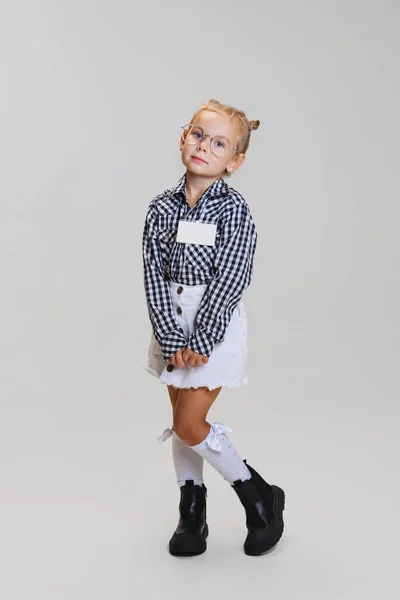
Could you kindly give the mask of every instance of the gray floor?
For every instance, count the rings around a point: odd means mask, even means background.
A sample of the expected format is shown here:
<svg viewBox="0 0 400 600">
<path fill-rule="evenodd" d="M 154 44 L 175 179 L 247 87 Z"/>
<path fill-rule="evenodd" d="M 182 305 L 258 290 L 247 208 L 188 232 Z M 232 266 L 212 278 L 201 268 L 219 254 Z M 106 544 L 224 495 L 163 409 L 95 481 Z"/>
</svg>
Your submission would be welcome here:
<svg viewBox="0 0 400 600">
<path fill-rule="evenodd" d="M 301 386 L 300 380 L 266 387 L 262 395 L 250 383 L 247 388 L 223 391 L 212 409 L 209 419 L 222 421 L 234 430 L 230 436 L 237 450 L 269 481 L 286 489 L 285 534 L 275 549 L 263 557 L 247 557 L 241 548 L 245 536 L 244 511 L 230 486 L 207 463 L 205 467 L 210 532 L 207 552 L 199 557 L 175 558 L 168 554 L 167 544 L 177 521 L 178 486 L 175 482 L 169 440 L 160 446 L 155 440 L 170 423 L 170 413 L 165 388 L 143 370 L 141 384 L 142 409 L 124 393 L 113 394 L 111 386 L 67 386 L 59 390 L 42 388 L 28 409 L 11 398 L 7 421 L 2 424 L 1 514 L 1 597 L 7 600 L 37 599 L 109 600 L 139 598 L 223 598 L 264 597 L 327 600 L 397 598 L 399 593 L 397 566 L 399 525 L 398 442 L 398 408 L 388 392 L 318 385 Z"/>
</svg>

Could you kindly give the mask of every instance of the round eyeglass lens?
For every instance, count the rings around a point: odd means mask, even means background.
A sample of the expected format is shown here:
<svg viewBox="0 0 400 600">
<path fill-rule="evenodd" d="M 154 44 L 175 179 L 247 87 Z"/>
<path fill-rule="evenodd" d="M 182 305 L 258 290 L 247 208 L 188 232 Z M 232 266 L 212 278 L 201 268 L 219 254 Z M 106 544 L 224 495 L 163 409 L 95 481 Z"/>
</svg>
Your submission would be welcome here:
<svg viewBox="0 0 400 600">
<path fill-rule="evenodd" d="M 204 139 L 205 135 L 204 130 L 199 125 L 192 124 L 184 127 L 182 134 L 182 138 L 184 142 L 190 145 L 194 145 L 197 144 Z M 221 156 L 228 153 L 232 151 L 233 145 L 231 141 L 227 138 L 223 136 L 213 136 L 211 142 L 211 151 L 217 156 Z"/>
</svg>

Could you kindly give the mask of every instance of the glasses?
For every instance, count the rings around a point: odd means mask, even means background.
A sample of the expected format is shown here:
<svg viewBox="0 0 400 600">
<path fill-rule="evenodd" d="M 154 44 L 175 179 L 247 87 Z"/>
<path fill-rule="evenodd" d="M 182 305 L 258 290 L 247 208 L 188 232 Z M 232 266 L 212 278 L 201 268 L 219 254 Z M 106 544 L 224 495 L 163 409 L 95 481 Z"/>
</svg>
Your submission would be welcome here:
<svg viewBox="0 0 400 600">
<path fill-rule="evenodd" d="M 230 139 L 224 136 L 211 136 L 205 133 L 201 126 L 194 124 L 189 124 L 182 127 L 183 131 L 181 136 L 184 143 L 191 145 L 196 145 L 203 141 L 206 137 L 210 137 L 210 149 L 213 154 L 218 157 L 224 157 L 233 152 L 237 152 L 237 148 L 235 147 Z"/>
</svg>

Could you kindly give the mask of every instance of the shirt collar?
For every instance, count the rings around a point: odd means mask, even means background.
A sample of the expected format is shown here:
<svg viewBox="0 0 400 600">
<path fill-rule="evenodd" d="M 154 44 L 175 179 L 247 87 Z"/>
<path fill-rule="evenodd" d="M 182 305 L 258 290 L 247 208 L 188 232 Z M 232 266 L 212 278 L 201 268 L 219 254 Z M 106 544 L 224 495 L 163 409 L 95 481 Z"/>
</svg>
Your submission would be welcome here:
<svg viewBox="0 0 400 600">
<path fill-rule="evenodd" d="M 173 190 L 168 190 L 165 197 L 158 204 L 159 209 L 161 209 L 161 212 L 172 214 L 179 204 L 181 204 L 183 200 L 187 201 L 186 182 L 185 174 L 183 174 Z M 203 204 L 206 199 L 210 199 L 223 197 L 229 195 L 229 187 L 222 177 L 220 177 L 206 189 L 202 196 L 197 201 L 195 206 Z"/>
</svg>

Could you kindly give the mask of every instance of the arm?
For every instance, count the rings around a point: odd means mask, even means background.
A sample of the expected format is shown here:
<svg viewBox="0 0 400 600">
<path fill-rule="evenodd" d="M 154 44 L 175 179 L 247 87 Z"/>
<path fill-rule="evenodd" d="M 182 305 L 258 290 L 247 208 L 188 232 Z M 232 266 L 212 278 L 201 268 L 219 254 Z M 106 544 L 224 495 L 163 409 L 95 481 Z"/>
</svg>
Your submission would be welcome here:
<svg viewBox="0 0 400 600">
<path fill-rule="evenodd" d="M 250 283 L 253 271 L 253 262 L 257 239 L 257 232 L 248 207 L 245 203 L 235 207 L 233 212 L 227 220 L 222 231 L 220 242 L 214 264 L 216 269 L 216 276 L 209 284 L 199 306 L 197 316 L 197 326 L 188 340 L 187 347 L 202 355 L 209 357 L 216 343 L 222 342 L 233 312 L 240 301 L 243 293 Z"/>
<path fill-rule="evenodd" d="M 182 329 L 175 320 L 169 285 L 164 276 L 162 258 L 157 243 L 157 216 L 156 209 L 150 205 L 145 221 L 142 242 L 144 277 L 144 285 L 149 316 L 155 337 L 161 347 L 164 359 L 166 360 L 187 344 L 187 339 Z"/>
</svg>

